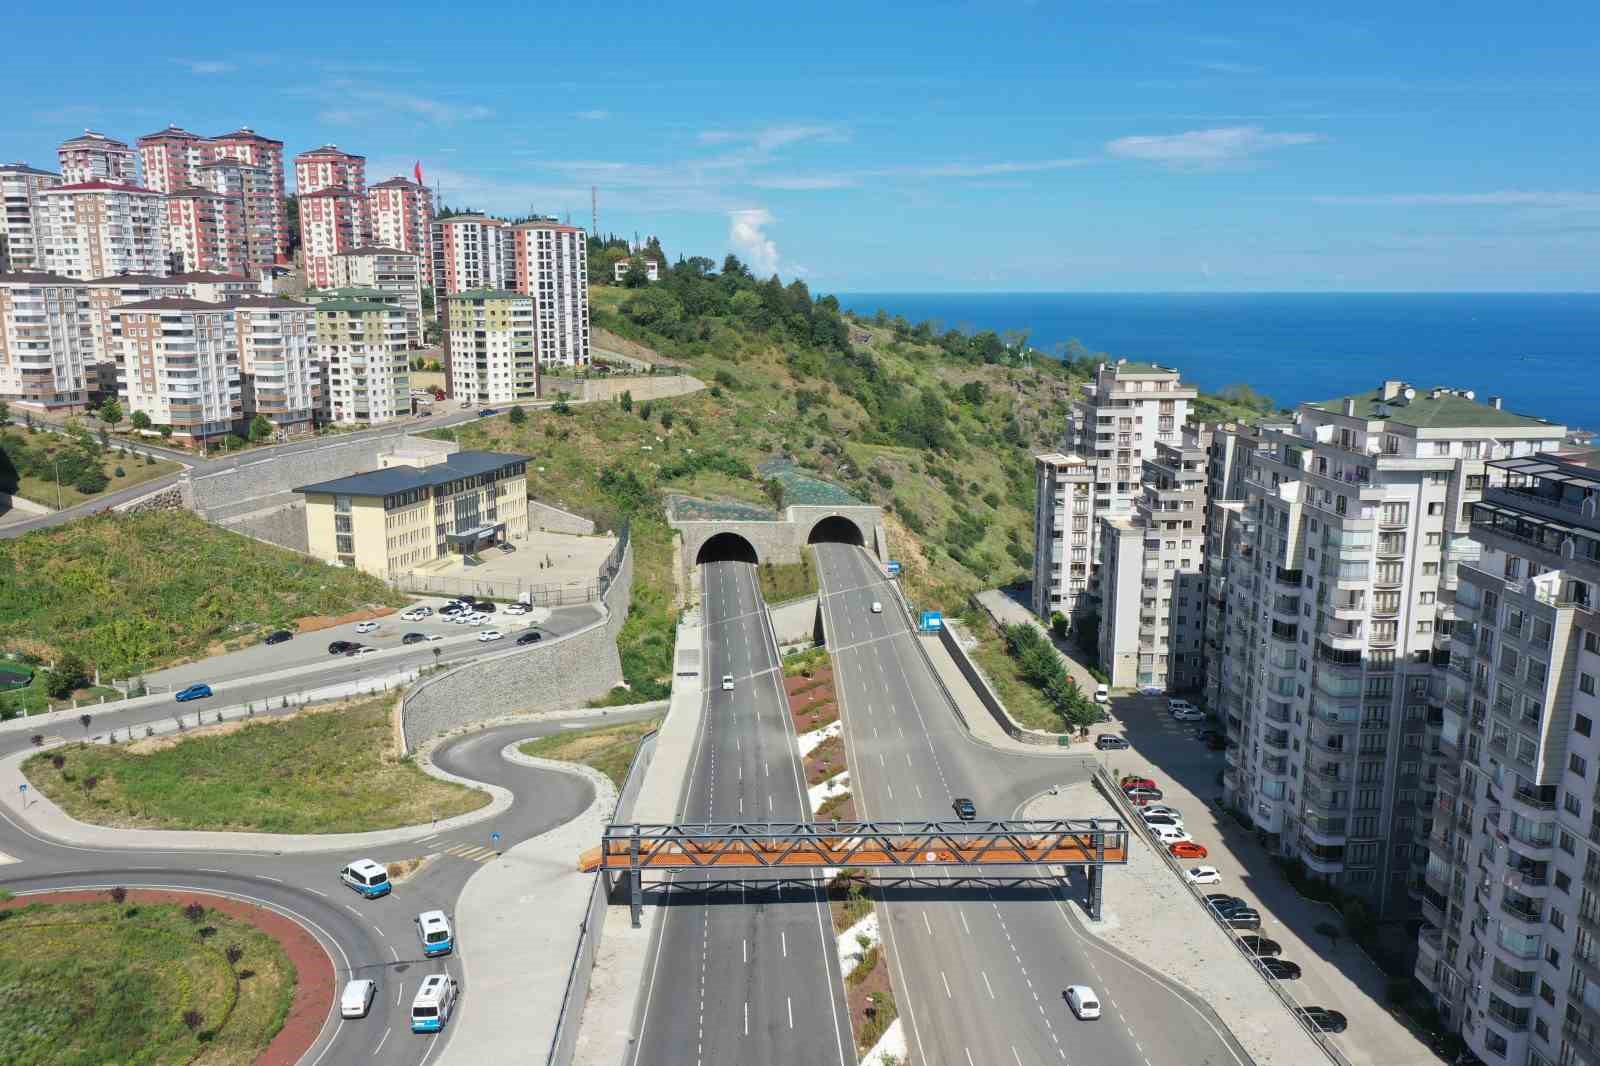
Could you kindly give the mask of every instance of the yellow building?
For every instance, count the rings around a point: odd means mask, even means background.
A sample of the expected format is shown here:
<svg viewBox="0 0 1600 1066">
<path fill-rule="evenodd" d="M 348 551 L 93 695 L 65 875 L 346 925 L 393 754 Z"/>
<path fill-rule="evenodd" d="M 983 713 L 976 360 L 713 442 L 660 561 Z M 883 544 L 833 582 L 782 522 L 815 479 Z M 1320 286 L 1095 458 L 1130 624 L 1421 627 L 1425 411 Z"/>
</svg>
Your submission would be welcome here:
<svg viewBox="0 0 1600 1066">
<path fill-rule="evenodd" d="M 478 451 L 462 451 L 446 456 L 406 456 L 406 463 L 294 489 L 305 496 L 309 553 L 325 561 L 353 567 L 387 580 L 446 555 L 473 553 L 493 544 L 524 537 L 527 531 L 526 456 Z"/>
</svg>

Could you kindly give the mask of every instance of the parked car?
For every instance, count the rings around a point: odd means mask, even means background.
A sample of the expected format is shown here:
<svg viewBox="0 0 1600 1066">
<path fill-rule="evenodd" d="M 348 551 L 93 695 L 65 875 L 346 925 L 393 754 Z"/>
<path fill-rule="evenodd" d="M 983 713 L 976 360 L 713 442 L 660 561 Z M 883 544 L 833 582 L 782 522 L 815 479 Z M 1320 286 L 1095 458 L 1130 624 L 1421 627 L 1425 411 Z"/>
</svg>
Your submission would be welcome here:
<svg viewBox="0 0 1600 1066">
<path fill-rule="evenodd" d="M 375 647 L 371 646 L 362 645 L 355 650 L 352 654 L 359 656 L 363 656 L 377 653 L 380 650 Z"/>
<path fill-rule="evenodd" d="M 1169 815 L 1162 814 L 1150 815 L 1146 811 L 1141 811 L 1142 819 L 1147 828 L 1168 827 L 1183 829 L 1181 821 Z"/>
<path fill-rule="evenodd" d="M 538 642 L 543 639 L 543 634 L 536 630 L 527 630 L 516 638 L 516 644 L 521 645 L 526 645 Z"/>
<path fill-rule="evenodd" d="M 964 821 L 972 821 L 976 815 L 975 805 L 970 798 L 958 797 L 953 800 L 952 807 L 958 818 Z"/>
<path fill-rule="evenodd" d="M 519 602 L 514 602 L 506 605 L 503 609 L 504 613 L 511 615 L 521 615 L 529 613 L 531 609 L 530 605 Z"/>
<path fill-rule="evenodd" d="M 1093 697 L 1095 702 L 1103 704 L 1109 701 L 1109 686 L 1106 684 L 1099 684 L 1096 689 Z"/>
<path fill-rule="evenodd" d="M 346 653 L 354 646 L 352 642 L 341 640 L 334 640 L 328 646 L 328 653 L 334 655 L 341 655 Z"/>
<path fill-rule="evenodd" d="M 1180 841 L 1169 845 L 1168 851 L 1174 858 L 1183 859 L 1205 859 L 1208 854 L 1207 849 L 1202 845 L 1192 841 Z"/>
<path fill-rule="evenodd" d="M 871 602 L 871 612 L 877 614 L 881 614 L 883 609 L 881 601 L 875 601 L 877 600 Z"/>
<path fill-rule="evenodd" d="M 479 601 L 476 605 L 476 609 L 478 613 L 487 615 L 495 613 L 497 609 L 496 605 L 490 601 Z"/>
<path fill-rule="evenodd" d="M 453 602 L 441 608 L 439 612 L 440 616 L 446 618 L 452 618 L 468 612 L 468 608 L 461 604 Z"/>
<path fill-rule="evenodd" d="M 1247 951 L 1254 955 L 1267 957 L 1280 955 L 1282 950 L 1281 946 L 1278 942 L 1256 934 L 1248 934 L 1239 936 L 1238 941 Z"/>
<path fill-rule="evenodd" d="M 1295 1008 L 1295 1013 L 1309 1025 L 1323 1032 L 1342 1033 L 1347 1030 L 1347 1018 L 1340 1012 L 1318 1006 Z"/>
<path fill-rule="evenodd" d="M 360 621 L 356 626 L 355 631 L 359 634 L 365 634 L 375 632 L 379 627 L 379 623 L 374 620 Z"/>
<path fill-rule="evenodd" d="M 285 642 L 291 640 L 294 634 L 290 631 L 286 630 L 279 630 L 271 633 L 264 639 L 263 643 L 267 645 L 273 645 Z"/>
<path fill-rule="evenodd" d="M 1196 706 L 1185 699 L 1173 697 L 1175 698 L 1169 698 L 1168 703 L 1169 712 L 1176 712 L 1180 710 L 1197 710 Z"/>
<path fill-rule="evenodd" d="M 1181 822 L 1183 817 L 1181 812 L 1176 808 L 1171 806 L 1158 804 L 1154 804 L 1143 808 L 1141 814 L 1163 814 L 1176 819 Z"/>
<path fill-rule="evenodd" d="M 493 416 L 497 413 L 495 409 L 486 407 L 478 411 L 478 417 L 489 417 Z"/>
<path fill-rule="evenodd" d="M 361 1018 L 367 1015 L 374 1000 L 377 986 L 375 981 L 368 979 L 357 979 L 347 982 L 341 994 L 340 1003 L 342 1018 Z"/>
<path fill-rule="evenodd" d="M 1101 1018 L 1101 1008 L 1096 994 L 1092 988 L 1082 985 L 1071 985 L 1065 991 L 1064 996 L 1073 1013 L 1081 1020 L 1091 1020 Z"/>
<path fill-rule="evenodd" d="M 1171 716 L 1176 720 L 1181 722 L 1198 721 L 1204 720 L 1205 716 L 1200 710 L 1193 708 L 1174 710 Z"/>
<path fill-rule="evenodd" d="M 1257 966 L 1270 977 L 1279 980 L 1292 980 L 1299 979 L 1302 975 L 1301 967 L 1296 963 L 1276 957 L 1265 957 L 1257 959 Z"/>
<path fill-rule="evenodd" d="M 479 642 L 492 642 L 502 640 L 503 634 L 497 630 L 490 629 L 482 631 L 477 638 Z"/>
<path fill-rule="evenodd" d="M 1259 912 L 1252 908 L 1242 907 L 1234 910 L 1224 917 L 1224 922 L 1233 928 L 1258 930 L 1261 925 L 1261 917 Z"/>
<path fill-rule="evenodd" d="M 508 554 L 516 551 L 516 547 L 509 542 L 501 542 L 498 546 L 499 550 Z"/>
<path fill-rule="evenodd" d="M 177 692 L 174 699 L 178 702 L 186 702 L 198 699 L 207 698 L 213 695 L 212 690 L 208 684 L 198 683 L 189 686 Z"/>
<path fill-rule="evenodd" d="M 1140 787 L 1150 789 L 1154 789 L 1158 786 L 1154 780 L 1134 775 L 1129 775 L 1122 777 L 1119 783 L 1124 790 L 1135 787 Z"/>
<path fill-rule="evenodd" d="M 419 621 L 432 616 L 434 612 L 432 608 L 424 606 L 417 606 L 404 612 L 399 616 L 402 620 L 409 621 Z"/>
<path fill-rule="evenodd" d="M 1204 897 L 1208 905 L 1220 914 L 1225 914 L 1237 909 L 1249 906 L 1244 900 L 1238 897 L 1226 894 L 1214 893 Z"/>
<path fill-rule="evenodd" d="M 1197 740 L 1202 743 L 1208 743 L 1214 739 L 1225 739 L 1222 733 L 1214 729 L 1208 729 L 1198 730 L 1195 735 Z"/>
<path fill-rule="evenodd" d="M 1151 834 L 1163 845 L 1169 847 L 1176 843 L 1193 841 L 1192 839 L 1181 827 L 1160 825 L 1150 827 Z"/>
<path fill-rule="evenodd" d="M 408 645 L 423 642 L 427 640 L 427 635 L 420 632 L 408 632 L 402 636 L 402 644 Z"/>
<path fill-rule="evenodd" d="M 1098 750 L 1117 750 L 1128 749 L 1131 745 L 1125 737 L 1115 734 L 1103 734 L 1096 738 L 1095 745 Z"/>
<path fill-rule="evenodd" d="M 1137 787 L 1125 789 L 1125 795 L 1136 807 L 1164 798 L 1164 794 L 1158 789 L 1152 788 Z"/>
<path fill-rule="evenodd" d="M 735 686 L 734 678 L 732 674 L 723 674 L 721 680 L 721 687 L 723 691 L 730 691 L 734 690 Z"/>
<path fill-rule="evenodd" d="M 1215 867 L 1202 865 L 1193 867 L 1185 871 L 1185 879 L 1189 884 L 1206 885 L 1215 885 L 1221 883 L 1222 877 Z"/>
</svg>

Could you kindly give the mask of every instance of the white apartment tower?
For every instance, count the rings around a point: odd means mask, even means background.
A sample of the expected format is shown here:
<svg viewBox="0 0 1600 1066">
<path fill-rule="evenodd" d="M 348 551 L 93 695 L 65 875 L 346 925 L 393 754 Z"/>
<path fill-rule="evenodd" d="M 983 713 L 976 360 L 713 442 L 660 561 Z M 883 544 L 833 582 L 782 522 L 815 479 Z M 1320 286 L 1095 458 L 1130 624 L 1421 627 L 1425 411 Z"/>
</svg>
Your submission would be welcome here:
<svg viewBox="0 0 1600 1066">
<path fill-rule="evenodd" d="M 475 404 L 506 404 L 537 400 L 539 363 L 536 355 L 535 302 L 531 297 L 507 290 L 475 290 L 447 296 L 447 378 L 450 396 Z"/>
<path fill-rule="evenodd" d="M 81 408 L 86 405 L 96 362 L 87 292 L 82 280 L 32 271 L 0 274 L 0 400 L 45 410 Z"/>
<path fill-rule="evenodd" d="M 442 296 L 474 289 L 513 289 L 515 246 L 511 227 L 501 220 L 481 215 L 452 215 L 433 222 L 431 240 L 434 262 L 432 274 L 441 320 L 446 312 Z"/>
<path fill-rule="evenodd" d="M 225 303 L 234 314 L 237 333 L 241 384 L 242 419 L 247 424 L 258 415 L 267 419 L 280 436 L 295 436 L 312 431 L 321 401 L 322 384 L 315 340 L 315 310 L 312 305 L 272 296 L 234 297 Z"/>
<path fill-rule="evenodd" d="M 336 298 L 315 305 L 316 357 L 322 368 L 324 403 L 328 419 L 341 424 L 380 423 L 411 413 L 405 308 L 395 304 Z"/>
<path fill-rule="evenodd" d="M 169 272 L 164 195 L 134 186 L 98 180 L 75 184 L 64 184 L 41 192 L 39 199 L 42 206 L 40 265 L 46 271 L 81 279 L 99 278 L 115 274 L 165 275 Z"/>
<path fill-rule="evenodd" d="M 1031 607 L 1046 622 L 1057 612 L 1071 618 L 1088 612 L 1091 527 L 1094 522 L 1092 500 L 1094 468 L 1083 456 L 1055 453 L 1035 455 L 1036 491 L 1034 570 Z"/>
<path fill-rule="evenodd" d="M 590 331 L 587 268 L 587 242 L 584 230 L 548 219 L 519 224 L 514 227 L 512 288 L 535 299 L 536 350 L 540 366 L 587 366 L 590 361 Z"/>
<path fill-rule="evenodd" d="M 1472 507 L 1481 497 L 1488 462 L 1554 448 L 1565 428 L 1478 401 L 1468 392 L 1387 381 L 1373 391 L 1300 406 L 1290 426 L 1263 428 L 1246 473 L 1237 549 L 1226 558 L 1227 618 L 1222 656 L 1232 664 L 1221 685 L 1221 707 L 1229 735 L 1224 797 L 1248 817 L 1273 851 L 1300 860 L 1310 874 L 1366 899 L 1379 919 L 1404 919 L 1420 891 L 1441 752 L 1442 663 L 1450 648 L 1459 565 L 1477 560 L 1481 548 L 1468 534 Z"/>
<path fill-rule="evenodd" d="M 170 425 L 177 440 L 201 445 L 230 433 L 243 415 L 236 316 L 227 305 L 186 298 L 168 297 L 119 306 L 112 310 L 113 333 L 122 365 L 120 382 L 122 403 L 129 414 L 142 412 L 156 425 Z"/>
<path fill-rule="evenodd" d="M 390 247 L 372 245 L 354 248 L 333 256 L 333 281 L 337 289 L 361 288 L 392 294 L 407 311 L 408 344 L 415 349 L 423 345 L 422 299 L 424 259 L 417 254 Z"/>
<path fill-rule="evenodd" d="M 62 180 L 66 185 L 100 181 L 126 185 L 138 185 L 136 152 L 125 143 L 91 130 L 85 130 L 84 134 L 63 142 L 58 149 Z"/>
<path fill-rule="evenodd" d="M 59 175 L 18 163 L 0 164 L 0 207 L 4 208 L 0 221 L 0 272 L 38 270 L 43 225 L 41 193 L 62 184 Z"/>
</svg>

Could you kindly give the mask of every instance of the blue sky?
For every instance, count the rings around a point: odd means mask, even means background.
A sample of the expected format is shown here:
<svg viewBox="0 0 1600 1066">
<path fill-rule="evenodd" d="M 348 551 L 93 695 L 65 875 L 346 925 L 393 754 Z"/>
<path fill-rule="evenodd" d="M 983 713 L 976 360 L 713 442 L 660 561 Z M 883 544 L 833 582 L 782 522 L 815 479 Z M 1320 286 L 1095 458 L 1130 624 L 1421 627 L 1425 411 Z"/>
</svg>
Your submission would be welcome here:
<svg viewBox="0 0 1600 1066">
<path fill-rule="evenodd" d="M 1600 288 L 1599 44 L 1590 3 L 1490 3 L 1314 5 L 1132 2 L 553 4 L 498 6 L 129 4 L 25 4 L 4 20 L 13 45 L 0 75 L 0 156 L 53 167 L 56 143 L 88 126 L 129 140 L 172 123 L 213 134 L 247 124 L 299 151 L 330 141 L 368 156 L 371 181 L 422 165 L 448 201 L 506 213 L 567 212 L 587 226 L 590 184 L 599 186 L 601 230 L 659 234 L 670 255 L 735 251 L 764 270 L 803 277 L 820 290 L 1592 290 Z"/>
</svg>

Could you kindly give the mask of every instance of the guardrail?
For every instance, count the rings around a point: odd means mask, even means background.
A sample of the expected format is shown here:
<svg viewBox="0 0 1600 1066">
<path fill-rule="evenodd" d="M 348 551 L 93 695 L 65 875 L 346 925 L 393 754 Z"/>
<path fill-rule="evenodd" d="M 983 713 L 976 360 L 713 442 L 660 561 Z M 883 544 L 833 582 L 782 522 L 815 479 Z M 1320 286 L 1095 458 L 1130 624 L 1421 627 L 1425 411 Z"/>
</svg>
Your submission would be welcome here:
<svg viewBox="0 0 1600 1066">
<path fill-rule="evenodd" d="M 609 875 L 602 870 L 595 876 L 584 918 L 580 924 L 579 935 L 546 1061 L 547 1066 L 569 1066 L 575 1055 L 575 1046 L 608 904 Z M 641 737 L 619 793 L 614 818 L 629 815 L 652 756 L 659 730 L 652 730 Z"/>
<path fill-rule="evenodd" d="M 883 579 L 894 591 L 893 599 L 906 621 L 908 630 L 929 674 L 933 679 L 944 697 L 947 705 L 965 730 L 971 731 L 971 727 L 954 696 L 950 691 L 922 643 L 922 638 L 916 629 L 915 615 L 904 595 L 899 582 Z"/>
<path fill-rule="evenodd" d="M 1241 942 L 1239 931 L 1226 923 L 1218 912 L 1206 902 L 1202 886 L 1190 883 L 1184 876 L 1184 867 L 1165 848 L 1152 848 L 1204 912 L 1228 937 L 1240 953 L 1253 960 L 1258 957 Z M 1268 978 L 1252 963 L 1252 967 L 1272 993 L 1335 1066 L 1353 1066 L 1350 1062 L 1328 1039 L 1327 1035 L 1306 1022 L 1293 1011 L 1305 1005 L 1296 1002 L 1282 987 L 1282 982 Z M 1130 824 L 1137 826 L 1144 824 L 1138 810 L 1130 803 L 1108 771 L 1100 766 L 1094 773 L 1095 783 Z"/>
</svg>

